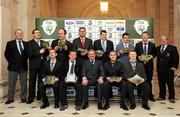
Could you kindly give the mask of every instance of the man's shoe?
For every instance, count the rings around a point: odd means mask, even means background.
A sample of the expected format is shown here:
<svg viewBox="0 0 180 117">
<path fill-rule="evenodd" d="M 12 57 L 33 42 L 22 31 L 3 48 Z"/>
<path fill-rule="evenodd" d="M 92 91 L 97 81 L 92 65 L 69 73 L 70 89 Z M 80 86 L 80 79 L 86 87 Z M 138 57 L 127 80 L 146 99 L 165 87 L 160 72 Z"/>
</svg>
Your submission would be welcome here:
<svg viewBox="0 0 180 117">
<path fill-rule="evenodd" d="M 130 110 L 134 110 L 136 107 L 136 105 L 131 105 L 130 108 Z"/>
<path fill-rule="evenodd" d="M 4 103 L 7 104 L 9 104 L 14 102 L 14 100 L 8 100 Z"/>
<path fill-rule="evenodd" d="M 106 103 L 104 107 L 103 106 L 103 110 L 108 110 L 106 109 L 110 108 L 110 105 Z"/>
<path fill-rule="evenodd" d="M 98 110 L 102 110 L 103 108 L 102 109 L 102 105 L 103 104 L 99 103 L 98 103 L 97 107 L 98 105 Z"/>
<path fill-rule="evenodd" d="M 84 104 L 82 107 L 82 110 L 84 110 L 88 108 L 90 106 L 88 104 Z"/>
<path fill-rule="evenodd" d="M 48 104 L 43 104 L 40 108 L 40 109 L 44 109 L 48 107 L 49 106 L 49 102 Z"/>
<path fill-rule="evenodd" d="M 166 98 L 162 98 L 160 97 L 155 100 L 160 101 L 166 100 L 164 99 Z"/>
<path fill-rule="evenodd" d="M 77 106 L 74 108 L 78 111 L 81 110 L 81 106 Z"/>
<path fill-rule="evenodd" d="M 121 104 L 120 107 L 121 108 L 124 110 L 128 111 L 129 110 L 127 106 L 125 104 Z"/>
<path fill-rule="evenodd" d="M 65 105 L 60 107 L 60 111 L 62 111 L 68 108 L 68 107 L 69 106 Z"/>
<path fill-rule="evenodd" d="M 175 99 L 169 99 L 170 104 L 171 103 L 175 103 Z"/>
<path fill-rule="evenodd" d="M 21 103 L 26 103 L 26 99 L 21 99 Z"/>
<path fill-rule="evenodd" d="M 155 102 L 156 102 L 155 98 L 153 97 L 154 98 L 149 98 L 150 101 Z"/>
<path fill-rule="evenodd" d="M 29 100 L 25 103 L 30 104 L 34 101 L 33 100 Z"/>
<path fill-rule="evenodd" d="M 142 105 L 142 109 L 143 108 L 146 110 L 150 110 L 150 107 L 147 105 Z"/>
<path fill-rule="evenodd" d="M 59 105 L 54 105 L 54 108 L 59 108 Z"/>
</svg>

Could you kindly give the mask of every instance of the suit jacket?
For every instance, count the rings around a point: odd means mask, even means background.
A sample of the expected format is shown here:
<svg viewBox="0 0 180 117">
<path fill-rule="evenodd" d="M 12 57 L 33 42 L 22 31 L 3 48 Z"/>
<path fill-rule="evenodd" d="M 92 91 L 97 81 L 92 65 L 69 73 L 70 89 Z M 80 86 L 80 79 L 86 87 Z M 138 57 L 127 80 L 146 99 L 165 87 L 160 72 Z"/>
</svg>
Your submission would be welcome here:
<svg viewBox="0 0 180 117">
<path fill-rule="evenodd" d="M 179 55 L 176 47 L 172 45 L 167 45 L 166 49 L 163 51 L 163 53 L 160 52 L 161 46 L 158 46 L 157 49 L 157 70 L 158 72 L 167 73 L 171 72 L 170 68 L 171 69 L 172 67 L 177 68 L 178 68 L 179 64 Z"/>
<path fill-rule="evenodd" d="M 76 60 L 75 69 L 75 74 L 78 78 L 78 82 L 79 81 L 83 80 L 81 78 L 82 64 L 79 64 Z M 67 76 L 69 68 L 70 67 L 72 66 L 69 66 L 69 62 L 70 61 L 66 62 L 63 64 L 63 69 L 62 67 L 63 70 L 63 74 L 62 72 L 63 79 Z"/>
<path fill-rule="evenodd" d="M 156 48 L 154 43 L 150 42 L 148 42 L 148 50 L 147 54 L 150 55 L 154 56 L 152 57 L 155 58 L 156 56 Z M 135 49 L 135 50 L 137 54 L 137 56 L 141 56 L 143 53 L 143 42 L 140 42 L 136 44 Z M 153 71 L 153 59 L 150 60 L 146 63 L 144 65 L 146 70 L 154 72 Z"/>
<path fill-rule="evenodd" d="M 94 63 L 93 66 L 91 62 L 90 64 L 90 60 L 85 60 L 82 68 L 82 78 L 85 77 L 88 79 L 95 80 L 96 80 L 100 77 L 104 77 L 104 71 L 103 66 L 101 61 L 97 60 L 96 59 Z"/>
<path fill-rule="evenodd" d="M 41 52 L 39 52 L 42 47 L 42 44 L 45 42 L 41 40 L 40 39 L 40 44 L 41 46 L 39 46 L 37 42 L 33 39 L 28 42 L 28 47 L 27 51 L 28 49 L 29 64 L 29 69 L 39 69 L 43 66 L 43 62 L 47 60 L 47 58 L 46 58 L 48 54 L 48 50 L 46 48 L 45 53 L 41 54 L 39 53 Z"/>
<path fill-rule="evenodd" d="M 50 60 L 47 61 L 46 62 L 45 60 L 44 65 L 42 69 L 42 76 L 43 78 L 48 75 L 52 75 L 56 77 L 60 80 L 62 79 L 61 75 L 62 77 L 62 63 L 61 65 L 60 61 L 57 60 L 52 71 L 50 69 Z"/>
<path fill-rule="evenodd" d="M 57 54 L 57 59 L 61 62 L 67 62 L 68 60 L 69 51 L 73 49 L 73 46 L 71 42 L 70 44 L 70 42 L 66 40 L 66 44 L 68 48 L 66 51 L 63 49 L 62 50 L 58 49 Z M 55 45 L 56 46 L 58 46 L 59 39 L 55 39 L 57 40 L 53 40 L 51 46 L 54 50 Z"/>
<path fill-rule="evenodd" d="M 73 40 L 73 49 L 76 50 L 79 48 L 82 48 L 81 40 L 80 37 Z M 87 49 L 88 50 L 92 49 L 92 40 L 88 38 L 85 38 L 85 42 L 84 47 L 83 49 Z M 81 62 L 85 60 L 88 59 L 87 55 L 83 56 L 79 53 L 81 52 L 78 52 L 77 55 L 78 55 L 77 59 L 80 63 Z"/>
<path fill-rule="evenodd" d="M 6 68 L 10 71 L 14 71 L 19 72 L 21 70 L 27 71 L 27 58 L 28 60 L 27 53 L 27 42 L 23 41 L 22 40 L 24 48 L 22 55 L 20 53 L 17 47 L 16 40 L 11 40 L 13 41 L 8 41 L 6 47 L 4 55 L 6 59 L 8 62 L 8 68 Z"/>
<path fill-rule="evenodd" d="M 104 66 L 105 77 L 109 77 L 116 76 L 121 77 L 123 74 L 123 64 L 121 62 L 117 61 L 116 62 L 112 64 L 111 61 L 109 61 L 105 63 Z"/>
<path fill-rule="evenodd" d="M 108 56 L 110 51 L 114 50 L 113 42 L 109 40 L 107 40 L 106 52 L 104 52 L 103 56 L 97 59 L 100 60 L 104 63 L 110 60 Z M 101 45 L 101 39 L 97 39 L 99 40 L 94 41 L 94 45 L 93 48 L 95 51 L 99 50 L 103 50 L 104 51 Z"/>
<path fill-rule="evenodd" d="M 130 62 L 129 60 L 125 66 L 124 64 L 123 71 L 123 79 L 128 80 L 130 78 L 131 78 L 137 74 L 142 78 L 144 78 L 144 80 L 147 80 L 146 75 L 146 74 L 143 64 L 139 62 L 136 62 L 136 66 L 135 71 L 134 71 Z"/>
<path fill-rule="evenodd" d="M 126 63 L 129 59 L 128 57 L 128 53 L 120 54 L 119 51 L 120 50 L 125 48 L 123 42 L 120 42 L 116 47 L 116 53 L 118 53 L 119 58 L 122 63 Z M 135 49 L 134 45 L 129 43 L 129 49 L 134 50 Z"/>
</svg>

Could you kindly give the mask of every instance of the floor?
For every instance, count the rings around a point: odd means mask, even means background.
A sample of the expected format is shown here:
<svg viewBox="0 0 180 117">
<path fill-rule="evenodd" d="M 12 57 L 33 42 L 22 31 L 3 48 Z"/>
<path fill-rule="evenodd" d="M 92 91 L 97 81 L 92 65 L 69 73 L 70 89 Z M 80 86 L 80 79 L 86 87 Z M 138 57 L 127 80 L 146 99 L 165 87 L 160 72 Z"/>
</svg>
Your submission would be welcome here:
<svg viewBox="0 0 180 117">
<path fill-rule="evenodd" d="M 36 101 L 29 105 L 21 103 L 20 102 L 19 97 L 19 93 L 16 93 L 16 99 L 14 103 L 7 105 L 3 104 L 6 100 L 6 98 L 2 99 L 0 102 L 0 117 L 47 117 L 47 116 L 54 117 L 64 116 L 65 117 L 70 117 L 74 116 L 81 117 L 96 117 L 100 116 L 105 117 L 114 116 L 112 117 L 118 116 L 125 117 L 129 116 L 130 117 L 175 117 L 180 116 L 180 100 L 177 99 L 180 99 L 180 87 L 176 87 L 176 103 L 174 104 L 171 103 L 167 100 L 163 101 L 159 101 L 153 102 L 149 101 L 149 105 L 151 108 L 150 112 L 141 108 L 141 103 L 137 99 L 137 106 L 135 110 L 124 111 L 119 107 L 119 103 L 117 100 L 113 101 L 111 101 L 111 108 L 105 111 L 101 110 L 101 111 L 97 109 L 95 101 L 91 100 L 89 108 L 85 110 L 76 111 L 74 107 L 73 102 L 72 100 L 69 100 L 69 108 L 64 111 L 59 111 L 59 109 L 54 109 L 53 104 L 53 99 L 50 99 L 50 102 L 51 106 L 45 109 L 41 110 L 40 108 L 41 102 Z M 155 94 L 157 98 L 157 93 L 158 87 L 157 89 L 155 85 Z"/>
</svg>

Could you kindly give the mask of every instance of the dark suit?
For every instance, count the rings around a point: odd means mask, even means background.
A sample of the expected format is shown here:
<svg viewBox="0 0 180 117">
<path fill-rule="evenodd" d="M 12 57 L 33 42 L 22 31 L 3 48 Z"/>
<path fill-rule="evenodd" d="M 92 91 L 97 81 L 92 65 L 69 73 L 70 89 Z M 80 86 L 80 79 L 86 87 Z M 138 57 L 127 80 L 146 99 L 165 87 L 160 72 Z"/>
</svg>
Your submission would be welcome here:
<svg viewBox="0 0 180 117">
<path fill-rule="evenodd" d="M 177 69 L 179 64 L 179 55 L 176 47 L 171 45 L 167 45 L 166 49 L 161 53 L 160 51 L 161 47 L 162 46 L 158 46 L 157 49 L 157 70 L 158 74 L 159 88 L 160 89 L 159 96 L 160 98 L 164 98 L 165 100 L 166 92 L 166 84 L 167 84 L 169 92 L 169 99 L 175 99 L 174 82 L 174 71 L 170 69 L 173 67 Z"/>
<path fill-rule="evenodd" d="M 15 87 L 17 79 L 18 75 L 19 76 L 21 88 L 21 93 L 20 95 L 21 99 L 26 99 L 27 93 L 27 58 L 28 60 L 27 53 L 27 42 L 23 41 L 22 42 L 23 48 L 24 46 L 22 53 L 18 50 L 19 44 L 16 43 L 16 40 L 11 40 L 13 41 L 8 41 L 6 47 L 4 55 L 6 59 L 8 62 L 8 68 L 7 68 L 9 72 L 9 81 L 8 96 L 8 100 L 14 100 L 14 95 Z"/>
<path fill-rule="evenodd" d="M 73 49 L 73 46 L 71 42 L 70 44 L 70 42 L 66 40 L 66 44 L 68 49 L 65 51 L 63 48 L 62 50 L 58 49 L 57 52 L 57 59 L 61 62 L 67 62 L 68 60 L 69 51 Z M 53 40 L 51 46 L 54 50 L 55 45 L 56 46 L 58 46 L 60 39 L 55 39 L 57 40 Z"/>
<path fill-rule="evenodd" d="M 81 40 L 80 37 L 73 40 L 73 49 L 77 50 L 79 48 L 86 49 L 88 50 L 92 49 L 92 39 L 86 38 L 85 37 L 85 41 L 84 48 L 82 46 Z M 87 56 L 88 55 L 83 56 L 79 53 L 81 52 L 78 52 L 78 56 L 77 59 L 79 62 L 83 62 L 84 60 L 88 59 Z"/>
<path fill-rule="evenodd" d="M 105 93 L 104 91 L 104 97 L 107 102 L 105 103 L 109 103 L 109 96 L 110 88 L 111 86 L 115 86 L 119 87 L 121 94 L 121 103 L 124 104 L 125 102 L 125 96 L 127 85 L 127 83 L 123 80 L 118 83 L 119 82 L 112 82 L 112 83 L 107 80 L 106 80 L 104 84 L 105 88 L 104 86 Z M 105 63 L 104 66 L 105 77 L 111 77 L 115 76 L 118 77 L 122 77 L 123 73 L 123 64 L 121 62 L 117 61 L 114 63 L 113 64 L 109 61 Z"/>
<path fill-rule="evenodd" d="M 38 43 L 33 39 L 28 42 L 28 49 L 29 65 L 29 93 L 28 100 L 32 102 L 35 97 L 35 92 L 36 80 L 38 76 L 38 83 L 38 85 L 41 81 L 42 79 L 42 73 L 41 73 L 43 66 L 44 63 L 47 59 L 46 58 L 48 54 L 48 50 L 46 49 L 45 53 L 41 54 L 40 55 L 40 50 L 42 47 L 42 43 L 43 43 L 45 42 L 41 40 L 40 42 L 40 46 L 39 47 Z M 37 95 L 37 98 L 40 98 L 39 91 L 39 90 L 38 90 Z M 38 88 L 39 89 L 39 85 L 38 86 Z"/>
<path fill-rule="evenodd" d="M 82 68 L 81 64 L 79 64 L 76 60 L 75 67 L 75 74 L 78 78 L 77 82 L 75 83 L 66 83 L 64 79 L 67 77 L 69 71 L 69 67 L 71 67 L 69 63 L 69 61 L 63 64 L 63 69 L 62 67 L 63 71 L 62 76 L 63 77 L 62 84 L 60 86 L 60 90 L 61 102 L 63 106 L 68 104 L 66 94 L 67 86 L 74 86 L 75 90 L 76 90 L 76 94 L 75 105 L 80 106 L 81 106 L 82 100 L 82 89 L 81 82 L 82 84 L 81 74 Z"/>
<path fill-rule="evenodd" d="M 58 81 L 56 81 L 54 85 L 52 85 L 54 91 L 54 95 L 55 99 L 54 104 L 57 106 L 59 106 L 59 82 L 62 78 L 61 79 L 61 74 L 62 64 L 57 60 L 52 71 L 50 69 L 50 61 L 46 61 L 44 64 L 44 67 L 42 69 L 42 76 L 43 78 L 48 75 L 50 75 L 54 76 L 60 80 Z M 49 104 L 48 99 L 46 93 L 46 87 L 52 86 L 50 85 L 44 85 L 44 82 L 41 81 L 39 88 L 42 98 L 42 102 L 46 105 L 47 104 Z"/>
<path fill-rule="evenodd" d="M 113 42 L 109 40 L 107 40 L 106 49 L 106 50 L 103 55 L 103 56 L 98 58 L 98 60 L 100 60 L 104 63 L 110 60 L 108 56 L 110 51 L 114 50 Z M 103 50 L 104 51 L 101 45 L 101 39 L 97 39 L 99 40 L 94 41 L 94 45 L 93 48 L 95 51 L 99 50 Z"/>
<path fill-rule="evenodd" d="M 143 83 L 138 85 L 138 89 L 139 87 L 142 92 L 142 105 L 148 105 L 148 99 L 149 89 L 149 85 L 147 85 L 147 80 L 145 70 L 143 64 L 139 62 L 136 62 L 136 66 L 134 71 L 130 62 L 126 62 L 128 63 L 124 66 L 123 75 L 124 80 L 127 80 L 128 82 L 128 90 L 130 91 L 128 91 L 130 99 L 131 105 L 135 105 L 134 90 L 135 85 L 129 82 L 128 79 L 133 77 L 133 76 L 137 74 L 142 78 L 144 78 L 144 82 Z"/>
<path fill-rule="evenodd" d="M 99 84 L 97 81 L 99 77 L 104 77 L 104 71 L 103 66 L 101 61 L 97 60 L 96 59 L 93 65 L 90 61 L 91 60 L 88 60 L 84 61 L 84 62 L 82 70 L 82 78 L 86 77 L 88 81 L 88 85 L 87 86 L 83 85 L 82 84 L 84 103 L 87 104 L 88 104 L 88 87 L 94 85 L 92 86 L 97 86 L 97 93 L 98 103 L 102 103 L 103 88 L 103 84 Z"/>
<path fill-rule="evenodd" d="M 154 97 L 152 89 L 153 72 L 154 67 L 153 60 L 152 58 L 151 60 L 150 60 L 146 63 L 141 62 L 145 65 L 144 66 L 146 72 L 147 82 L 149 85 L 150 90 L 149 93 L 149 98 L 151 99 L 155 98 Z M 156 48 L 154 43 L 148 42 L 148 48 L 147 55 L 152 55 L 154 59 L 156 56 Z M 135 50 L 137 54 L 137 56 L 141 56 L 143 53 L 143 42 L 140 42 L 136 44 Z"/>
</svg>

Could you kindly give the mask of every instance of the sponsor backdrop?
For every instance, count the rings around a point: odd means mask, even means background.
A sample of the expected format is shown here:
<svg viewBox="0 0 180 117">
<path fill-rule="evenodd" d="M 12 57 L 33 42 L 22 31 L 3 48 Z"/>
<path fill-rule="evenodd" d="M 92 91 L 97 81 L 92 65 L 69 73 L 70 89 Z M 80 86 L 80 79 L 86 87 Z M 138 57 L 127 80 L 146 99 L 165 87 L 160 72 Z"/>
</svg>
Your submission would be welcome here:
<svg viewBox="0 0 180 117">
<path fill-rule="evenodd" d="M 65 28 L 67 31 L 67 40 L 69 40 L 71 42 L 76 38 L 78 37 L 78 30 L 80 26 L 85 27 L 87 31 L 87 35 L 86 36 L 94 40 L 99 39 L 100 34 L 99 34 L 101 30 L 106 30 L 108 33 L 108 39 L 112 40 L 115 46 L 118 44 L 120 39 L 121 39 L 121 35 L 125 32 L 126 32 L 130 33 L 130 37 L 132 42 L 135 43 L 140 40 L 142 32 L 147 31 L 149 32 L 151 39 L 153 39 L 153 35 L 154 23 L 153 18 L 129 18 L 123 19 L 119 18 L 115 19 L 75 19 L 55 18 L 36 18 L 35 22 L 36 26 L 40 31 L 41 33 L 41 38 L 45 40 L 46 41 L 52 41 L 52 40 L 57 38 L 57 33 L 58 29 L 63 28 Z"/>
</svg>

